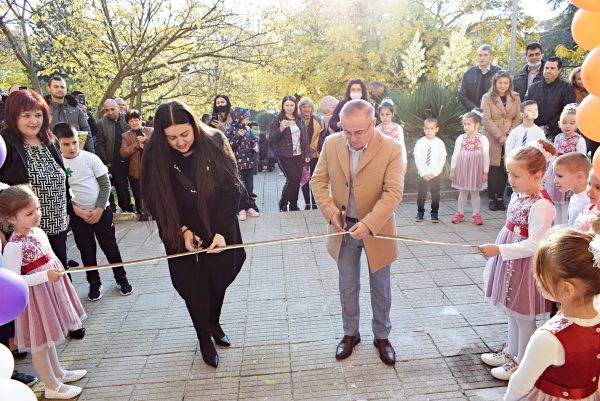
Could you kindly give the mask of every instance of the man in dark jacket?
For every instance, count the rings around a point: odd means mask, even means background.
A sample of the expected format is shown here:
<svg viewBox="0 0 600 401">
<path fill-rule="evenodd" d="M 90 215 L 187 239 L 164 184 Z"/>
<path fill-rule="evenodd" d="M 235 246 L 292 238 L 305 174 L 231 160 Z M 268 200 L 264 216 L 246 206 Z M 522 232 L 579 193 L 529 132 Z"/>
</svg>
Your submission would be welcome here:
<svg viewBox="0 0 600 401">
<path fill-rule="evenodd" d="M 535 100 L 538 105 L 539 114 L 534 123 L 540 127 L 545 131 L 547 139 L 552 140 L 560 131 L 558 123 L 561 114 L 564 107 L 568 104 L 576 102 L 574 90 L 570 82 L 560 76 L 562 65 L 561 59 L 557 57 L 551 57 L 545 62 L 543 72 L 544 80 L 533 83 L 529 88 L 525 96 L 525 100 Z"/>
<path fill-rule="evenodd" d="M 62 77 L 58 76 L 53 76 L 48 83 L 48 89 L 50 94 L 45 97 L 46 102 L 49 106 L 51 117 L 51 129 L 59 122 L 65 122 L 75 127 L 76 131 L 86 131 L 88 134 L 86 138 L 84 149 L 95 154 L 95 149 L 90 127 L 84 114 L 80 109 L 78 105 L 78 100 L 73 96 L 66 94 L 66 83 Z"/>
<path fill-rule="evenodd" d="M 543 76 L 544 61 L 543 58 L 544 56 L 541 44 L 535 42 L 527 45 L 526 50 L 526 61 L 527 63 L 521 71 L 517 72 L 514 76 L 514 90 L 519 93 L 521 99 L 524 100 L 526 92 L 532 83 L 542 80 Z"/>
<path fill-rule="evenodd" d="M 128 160 L 123 160 L 120 155 L 120 151 L 123 133 L 127 132 L 129 128 L 125 120 L 125 113 L 119 113 L 117 104 L 113 99 L 109 99 L 104 102 L 103 107 L 105 115 L 97 121 L 98 129 L 98 133 L 96 138 L 97 154 L 105 165 L 109 168 L 112 183 L 116 188 L 119 206 L 123 212 L 133 212 L 133 208 L 129 192 L 129 184 L 128 180 L 129 164 Z"/>
<path fill-rule="evenodd" d="M 492 78 L 495 74 L 503 70 L 499 67 L 491 64 L 492 56 L 492 46 L 485 44 L 478 48 L 478 65 L 468 69 L 464 74 L 460 84 L 459 95 L 459 99 L 467 111 L 471 111 L 475 108 L 479 108 L 481 104 L 481 97 L 490 90 Z"/>
</svg>

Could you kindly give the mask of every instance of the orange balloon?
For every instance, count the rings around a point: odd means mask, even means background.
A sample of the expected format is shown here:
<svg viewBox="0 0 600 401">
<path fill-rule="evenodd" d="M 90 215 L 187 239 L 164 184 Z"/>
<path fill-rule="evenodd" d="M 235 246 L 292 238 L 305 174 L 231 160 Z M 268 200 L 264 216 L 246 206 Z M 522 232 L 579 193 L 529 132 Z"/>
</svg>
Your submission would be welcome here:
<svg viewBox="0 0 600 401">
<path fill-rule="evenodd" d="M 575 14 L 571 26 L 573 38 L 579 46 L 587 50 L 591 50 L 599 45 L 600 45 L 600 12 L 592 12 L 584 10 L 578 10 Z"/>
<path fill-rule="evenodd" d="M 589 139 L 596 142 L 600 142 L 600 97 L 590 94 L 583 100 L 577 109 L 576 119 L 579 130 Z"/>
<path fill-rule="evenodd" d="M 597 0 L 571 0 L 571 3 L 577 7 L 588 11 L 596 12 L 600 12 L 600 2 Z"/>
<path fill-rule="evenodd" d="M 600 151 L 599 153 L 598 151 L 594 153 L 593 160 L 592 159 L 593 170 L 597 177 L 600 177 Z"/>
<path fill-rule="evenodd" d="M 600 96 L 600 47 L 597 47 L 590 52 L 587 56 L 582 66 L 581 72 L 581 76 L 583 83 L 584 87 L 591 93 L 597 96 Z"/>
</svg>

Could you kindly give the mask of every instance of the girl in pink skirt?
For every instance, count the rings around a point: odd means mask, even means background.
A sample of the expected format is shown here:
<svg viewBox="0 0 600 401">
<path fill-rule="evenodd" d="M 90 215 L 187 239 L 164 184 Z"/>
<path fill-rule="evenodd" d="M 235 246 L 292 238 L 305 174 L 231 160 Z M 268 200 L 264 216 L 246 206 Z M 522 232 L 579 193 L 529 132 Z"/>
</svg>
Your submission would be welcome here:
<svg viewBox="0 0 600 401">
<path fill-rule="evenodd" d="M 526 400 L 531 401 L 560 401 L 567 400 L 600 401 L 598 382 L 600 371 L 600 316 L 594 305 L 593 300 L 600 292 L 600 236 L 571 229 L 553 232 L 539 247 L 535 255 L 533 271 L 536 282 L 546 298 L 561 304 L 561 311 L 542 326 L 532 335 L 519 368 L 510 380 L 504 401 Z"/>
<path fill-rule="evenodd" d="M 532 258 L 540 241 L 551 226 L 555 215 L 555 209 L 547 193 L 541 184 L 546 170 L 548 160 L 555 151 L 552 145 L 544 140 L 538 140 L 535 147 L 531 145 L 514 149 L 508 156 L 506 165 L 509 177 L 509 182 L 514 191 L 508 208 L 506 224 L 501 230 L 494 244 L 486 244 L 479 247 L 481 251 L 488 259 L 484 272 L 484 289 L 486 298 L 494 305 L 506 312 L 508 319 L 508 340 L 506 349 L 495 353 L 486 353 L 482 355 L 483 363 L 496 367 L 490 371 L 496 379 L 508 380 L 517 368 L 524 354 L 529 339 L 536 329 L 536 316 L 550 310 L 550 305 L 538 291 L 532 272 Z"/>
<path fill-rule="evenodd" d="M 59 362 L 55 345 L 63 343 L 68 332 L 81 328 L 86 315 L 78 297 L 59 260 L 53 252 L 46 235 L 38 226 L 41 216 L 38 199 L 28 186 L 20 185 L 0 189 L 0 216 L 5 222 L 14 225 L 14 232 L 6 245 L 4 252 L 4 263 L 5 267 L 21 275 L 29 287 L 29 303 L 16 320 L 15 338 L 19 351 L 31 351 L 34 370 L 46 384 L 45 399 L 69 399 L 81 394 L 82 388 L 63 384 L 81 379 L 87 372 L 83 370 L 63 370 Z"/>
<path fill-rule="evenodd" d="M 489 140 L 479 132 L 481 127 L 482 119 L 482 114 L 479 109 L 475 109 L 463 116 L 463 125 L 466 132 L 456 139 L 454 151 L 451 160 L 451 172 L 452 186 L 459 189 L 458 206 L 458 210 L 451 223 L 459 223 L 464 220 L 464 210 L 470 193 L 471 201 L 473 212 L 473 222 L 478 225 L 482 225 L 483 223 L 480 213 L 480 192 L 487 181 L 489 168 Z"/>
<path fill-rule="evenodd" d="M 563 110 L 560 117 L 559 124 L 562 132 L 554 138 L 554 147 L 556 148 L 557 154 L 550 162 L 546 176 L 545 187 L 548 193 L 553 201 L 557 211 L 554 223 L 556 225 L 568 223 L 568 208 L 570 197 L 573 195 L 571 191 L 565 192 L 561 192 L 554 183 L 553 163 L 556 157 L 572 152 L 578 152 L 587 155 L 587 148 L 585 138 L 581 135 L 577 133 L 576 110 L 576 104 L 568 104 Z"/>
</svg>

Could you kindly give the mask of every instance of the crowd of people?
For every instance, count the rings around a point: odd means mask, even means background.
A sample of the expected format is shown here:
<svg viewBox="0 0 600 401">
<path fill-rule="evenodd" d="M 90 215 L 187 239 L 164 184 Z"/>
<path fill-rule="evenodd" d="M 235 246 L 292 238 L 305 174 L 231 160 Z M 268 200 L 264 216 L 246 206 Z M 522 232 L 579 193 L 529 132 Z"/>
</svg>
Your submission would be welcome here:
<svg viewBox="0 0 600 401">
<path fill-rule="evenodd" d="M 66 93 L 67 83 L 60 77 L 50 78 L 46 97 L 16 84 L 4 101 L 2 137 L 7 145 L 6 160 L 0 168 L 0 211 L 4 266 L 23 276 L 30 287 L 29 307 L 12 323 L 0 327 L 0 341 L 8 347 L 14 337 L 15 355 L 31 352 L 34 369 L 46 385 L 46 399 L 70 399 L 83 390 L 70 384 L 87 375 L 85 370 L 63 370 L 55 348 L 69 336 L 83 339 L 86 314 L 68 276 L 67 233 L 71 229 L 84 266 L 96 266 L 96 240 L 111 264 L 123 263 L 115 237 L 113 214 L 118 210 L 137 214 L 140 221 L 155 219 L 167 256 L 207 248 L 207 252 L 168 259 L 172 285 L 185 302 L 197 334 L 203 361 L 216 368 L 220 359 L 215 345 L 232 345 L 219 320 L 226 292 L 247 258 L 243 248 L 221 252 L 223 246 L 242 243 L 240 222 L 259 215 L 253 183 L 254 175 L 264 168 L 273 172 L 276 163 L 286 179 L 279 202 L 279 211 L 297 211 L 301 191 L 306 209 L 318 209 L 336 235 L 328 237 L 327 248 L 337 264 L 344 336 L 336 348 L 336 359 L 348 359 L 361 339 L 358 329 L 361 255 L 364 248 L 368 261 L 374 344 L 383 363 L 394 366 L 397 357 L 389 338 L 391 327 L 391 264 L 398 256 L 395 242 L 374 236 L 396 236 L 395 211 L 402 199 L 409 158 L 400 116 L 382 83 L 350 79 L 340 100 L 328 95 L 316 103 L 307 97 L 284 96 L 266 134 L 262 133 L 246 107 L 234 106 L 226 94 L 215 95 L 212 113 L 198 118 L 183 102 L 171 101 L 159 106 L 152 121 L 144 121 L 139 110 L 127 110 L 123 98 L 107 99 L 102 106 L 104 116 L 95 122 L 82 92 Z M 480 357 L 497 379 L 510 380 L 505 400 L 532 399 L 600 399 L 598 388 L 600 344 L 595 340 L 600 332 L 600 317 L 593 300 L 600 292 L 600 223 L 598 208 L 600 180 L 588 161 L 598 147 L 577 132 L 577 104 L 586 94 L 577 68 L 569 81 L 561 77 L 562 61 L 554 56 L 544 60 L 541 44 L 533 43 L 526 48 L 526 67 L 513 76 L 492 63 L 492 48 L 485 44 L 478 49 L 479 64 L 465 71 L 458 94 L 467 111 L 462 118 L 464 132 L 456 137 L 450 160 L 450 180 L 458 192 L 457 212 L 450 222 L 462 223 L 470 196 L 473 224 L 482 225 L 480 192 L 487 188 L 490 211 L 506 210 L 506 222 L 495 243 L 478 247 L 488 259 L 484 272 L 485 297 L 508 316 L 507 344 Z M 434 115 L 423 121 L 423 135 L 411 150 L 419 177 L 416 222 L 424 222 L 427 192 L 431 194 L 431 222 L 439 223 L 440 186 L 448 152 L 438 135 L 441 128 Z M 97 270 L 87 270 L 88 300 L 100 301 L 104 289 Z M 112 268 L 118 291 L 124 296 L 134 292 L 123 266 Z M 554 317 L 537 329 L 536 317 L 548 311 Z M 14 378 L 31 385 L 38 379 L 15 371 Z M 551 226 L 569 225 L 548 237 Z"/>
</svg>

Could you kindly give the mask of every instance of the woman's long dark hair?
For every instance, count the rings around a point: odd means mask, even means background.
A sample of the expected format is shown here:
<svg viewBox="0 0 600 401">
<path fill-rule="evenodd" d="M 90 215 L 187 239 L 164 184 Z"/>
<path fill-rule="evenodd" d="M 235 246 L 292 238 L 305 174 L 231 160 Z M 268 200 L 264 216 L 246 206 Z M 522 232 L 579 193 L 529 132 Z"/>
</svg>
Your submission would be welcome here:
<svg viewBox="0 0 600 401">
<path fill-rule="evenodd" d="M 358 78 L 354 78 L 354 79 L 349 80 L 347 84 L 346 89 L 343 100 L 348 101 L 352 100 L 350 96 L 350 91 L 351 87 L 355 84 L 359 84 L 361 87 L 362 91 L 362 95 L 361 99 L 368 101 L 368 94 L 367 87 L 365 83 L 362 79 Z"/>
<path fill-rule="evenodd" d="M 187 105 L 179 101 L 172 101 L 161 105 L 156 110 L 154 120 L 154 132 L 144 149 L 142 160 L 141 176 L 140 180 L 142 197 L 146 206 L 161 227 L 163 240 L 173 247 L 178 247 L 182 242 L 181 228 L 182 224 L 180 216 L 171 187 L 174 165 L 172 150 L 167 141 L 164 131 L 168 127 L 179 124 L 189 124 L 193 127 L 194 142 L 190 149 L 194 153 L 193 168 L 197 173 L 194 185 L 198 195 L 197 210 L 201 220 L 201 225 L 211 237 L 209 209 L 218 180 L 215 176 L 223 174 L 229 176 L 227 181 L 233 185 L 239 186 L 240 182 L 234 157 L 228 142 L 219 131 L 198 121 Z M 210 164 L 211 168 L 207 169 Z"/>
<path fill-rule="evenodd" d="M 289 95 L 285 95 L 282 100 L 280 112 L 278 116 L 278 120 L 281 121 L 287 118 L 286 115 L 285 111 L 283 105 L 284 107 L 285 102 L 289 101 L 293 101 L 295 105 L 294 114 L 293 112 L 294 118 L 295 119 L 299 119 L 298 103 L 296 98 L 294 97 L 296 96 Z"/>
</svg>

